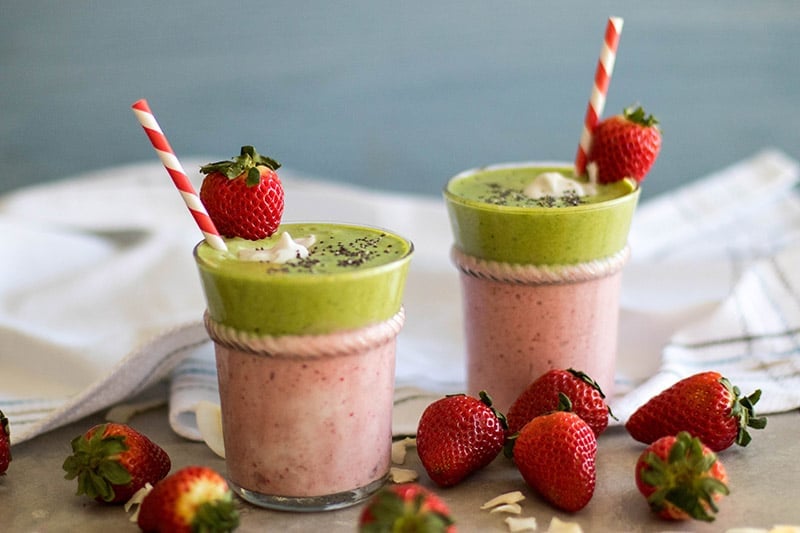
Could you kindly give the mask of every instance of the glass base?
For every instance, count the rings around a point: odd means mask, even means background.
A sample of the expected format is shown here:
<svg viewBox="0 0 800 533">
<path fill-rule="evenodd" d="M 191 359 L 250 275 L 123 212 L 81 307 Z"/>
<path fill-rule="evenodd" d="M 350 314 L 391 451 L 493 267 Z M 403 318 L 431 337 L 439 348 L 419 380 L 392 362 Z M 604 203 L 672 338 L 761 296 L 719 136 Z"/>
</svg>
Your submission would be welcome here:
<svg viewBox="0 0 800 533">
<path fill-rule="evenodd" d="M 388 474 L 364 486 L 356 489 L 328 495 L 301 497 L 270 495 L 260 493 L 241 487 L 228 479 L 228 483 L 232 491 L 247 502 L 257 506 L 275 510 L 302 512 L 315 512 L 340 509 L 354 505 L 364 500 L 380 489 L 388 481 Z"/>
</svg>

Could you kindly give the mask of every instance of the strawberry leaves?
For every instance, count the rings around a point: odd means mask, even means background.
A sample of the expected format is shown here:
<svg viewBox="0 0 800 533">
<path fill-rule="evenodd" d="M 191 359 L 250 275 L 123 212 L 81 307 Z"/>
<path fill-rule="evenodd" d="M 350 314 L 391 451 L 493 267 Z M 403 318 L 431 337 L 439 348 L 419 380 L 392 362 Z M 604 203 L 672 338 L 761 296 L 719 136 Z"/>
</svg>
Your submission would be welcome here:
<svg viewBox="0 0 800 533">
<path fill-rule="evenodd" d="M 623 116 L 630 121 L 645 127 L 655 126 L 660 123 L 653 114 L 647 114 L 642 106 L 637 106 L 635 107 L 631 106 L 623 110 Z"/>
<path fill-rule="evenodd" d="M 428 505 L 430 494 L 421 490 L 417 493 L 404 497 L 393 490 L 381 490 L 373 499 L 367 509 L 370 517 L 361 524 L 359 529 L 360 533 L 376 533 L 388 531 L 441 532 L 447 531 L 454 522 L 448 513 L 441 509 L 431 509 Z"/>
<path fill-rule="evenodd" d="M 735 443 L 740 446 L 747 446 L 752 438 L 747 429 L 749 427 L 755 429 L 765 429 L 767 422 L 767 418 L 762 416 L 756 416 L 754 406 L 759 401 L 761 394 L 761 390 L 757 389 L 748 396 L 741 397 L 741 392 L 738 386 L 733 386 L 727 378 L 723 377 L 719 379 L 723 385 L 729 389 L 734 400 L 731 409 L 731 416 L 737 420 L 738 424 L 738 428 Z"/>
<path fill-rule="evenodd" d="M 246 145 L 241 147 L 239 156 L 232 158 L 232 160 L 220 161 L 201 166 L 200 172 L 206 175 L 213 173 L 217 173 L 225 175 L 228 179 L 234 179 L 247 172 L 246 185 L 253 186 L 260 184 L 260 173 L 256 167 L 259 166 L 265 166 L 274 171 L 280 168 L 281 164 L 269 157 L 259 154 L 253 146 Z"/>
<path fill-rule="evenodd" d="M 115 423 L 108 423 L 95 426 L 71 441 L 72 454 L 64 460 L 65 479 L 71 480 L 77 478 L 77 495 L 84 494 L 98 501 L 108 503 L 119 503 L 127 501 L 137 491 L 148 483 L 154 484 L 168 474 L 171 464 L 170 458 L 164 450 L 148 438 L 127 425 Z"/>
<path fill-rule="evenodd" d="M 90 497 L 108 502 L 112 501 L 115 496 L 114 485 L 124 485 L 132 481 L 132 476 L 117 460 L 120 454 L 128 450 L 124 436 L 120 435 L 104 436 L 104 428 L 100 428 L 87 439 L 82 435 L 73 439 L 71 443 L 73 454 L 65 459 L 62 468 L 66 471 L 65 479 L 71 480 L 77 478 L 78 486 L 76 494 L 80 495 L 84 494 Z"/>
<path fill-rule="evenodd" d="M 705 448 L 701 441 L 686 432 L 681 432 L 675 438 L 665 458 L 651 449 L 646 450 L 642 455 L 637 472 L 642 483 L 655 489 L 647 498 L 648 504 L 655 513 L 668 513 L 671 506 L 685 513 L 692 518 L 703 521 L 714 521 L 714 515 L 718 510 L 716 500 L 729 493 L 729 489 L 723 480 L 711 473 L 718 460 L 716 454 Z"/>
</svg>

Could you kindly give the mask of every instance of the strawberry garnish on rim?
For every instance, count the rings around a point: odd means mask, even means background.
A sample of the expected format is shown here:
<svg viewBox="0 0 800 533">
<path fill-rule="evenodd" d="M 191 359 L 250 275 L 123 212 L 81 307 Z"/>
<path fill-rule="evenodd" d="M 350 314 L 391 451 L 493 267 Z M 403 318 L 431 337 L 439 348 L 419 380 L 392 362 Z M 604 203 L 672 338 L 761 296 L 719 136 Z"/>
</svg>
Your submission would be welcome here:
<svg viewBox="0 0 800 533">
<path fill-rule="evenodd" d="M 258 240 L 272 235 L 277 229 L 280 223 L 284 208 L 284 190 L 276 171 L 281 165 L 273 159 L 260 154 L 251 146 L 243 146 L 238 156 L 228 161 L 220 161 L 202 166 L 200 172 L 206 175 L 200 190 L 200 198 L 220 234 L 226 237 L 238 237 L 250 240 Z"/>
<path fill-rule="evenodd" d="M 647 114 L 641 106 L 632 107 L 624 109 L 622 114 L 612 116 L 598 123 L 593 132 L 591 148 L 588 157 L 589 165 L 587 169 L 594 167 L 597 173 L 597 182 L 608 183 L 628 178 L 635 179 L 638 183 L 643 181 L 657 158 L 661 147 L 662 137 L 658 120 L 652 115 Z"/>
</svg>

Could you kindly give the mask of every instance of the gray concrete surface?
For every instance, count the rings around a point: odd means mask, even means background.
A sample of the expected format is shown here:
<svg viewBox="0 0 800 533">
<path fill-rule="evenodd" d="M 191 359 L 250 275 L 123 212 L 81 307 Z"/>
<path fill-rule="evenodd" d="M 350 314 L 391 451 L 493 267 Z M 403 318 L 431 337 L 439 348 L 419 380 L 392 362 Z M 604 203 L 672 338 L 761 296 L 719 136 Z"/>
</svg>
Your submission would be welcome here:
<svg viewBox="0 0 800 533">
<path fill-rule="evenodd" d="M 754 434 L 752 443 L 746 448 L 734 447 L 720 453 L 720 457 L 729 472 L 731 494 L 721 502 L 717 520 L 710 524 L 695 522 L 670 523 L 653 518 L 635 487 L 633 473 L 634 463 L 644 447 L 628 436 L 623 428 L 611 428 L 599 438 L 597 490 L 589 505 L 574 515 L 557 512 L 537 497 L 525 484 L 513 466 L 502 456 L 483 471 L 450 489 L 435 489 L 425 474 L 414 451 L 409 454 L 405 467 L 418 470 L 422 483 L 438 492 L 451 508 L 461 533 L 508 531 L 502 516 L 478 509 L 482 503 L 502 492 L 520 489 L 525 495 L 522 516 L 535 516 L 539 525 L 538 531 L 545 531 L 553 516 L 579 523 L 585 532 L 722 532 L 735 527 L 769 528 L 776 524 L 800 524 L 797 456 L 800 452 L 800 411 L 770 416 L 767 428 Z M 85 498 L 75 496 L 76 482 L 63 479 L 62 462 L 69 453 L 71 439 L 103 419 L 98 414 L 16 446 L 13 461 L 7 475 L 0 479 L 0 530 L 11 533 L 139 531 L 120 507 L 103 506 Z M 268 511 L 240 502 L 242 533 L 270 531 L 297 532 L 354 532 L 362 505 L 332 512 L 302 514 Z M 166 408 L 161 408 L 135 416 L 130 423 L 165 448 L 173 460 L 173 470 L 191 464 L 205 464 L 224 472 L 224 463 L 202 443 L 190 442 L 174 434 L 168 425 Z M 159 394 L 157 388 L 147 394 Z"/>
</svg>

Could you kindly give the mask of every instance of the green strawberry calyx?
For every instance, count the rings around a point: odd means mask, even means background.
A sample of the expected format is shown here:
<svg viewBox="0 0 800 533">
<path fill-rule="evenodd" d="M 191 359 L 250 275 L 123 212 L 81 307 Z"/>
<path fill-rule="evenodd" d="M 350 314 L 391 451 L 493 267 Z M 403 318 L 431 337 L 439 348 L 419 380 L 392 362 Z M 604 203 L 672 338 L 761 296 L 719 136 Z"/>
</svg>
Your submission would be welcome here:
<svg viewBox="0 0 800 533">
<path fill-rule="evenodd" d="M 651 114 L 647 114 L 641 105 L 627 107 L 623 111 L 624 118 L 638 125 L 646 127 L 657 127 L 659 123 L 656 117 Z"/>
<path fill-rule="evenodd" d="M 572 368 L 568 368 L 567 371 L 568 372 L 577 378 L 583 381 L 590 386 L 598 391 L 602 399 L 606 397 L 602 390 L 600 386 L 596 381 L 583 371 L 576 370 Z"/>
<path fill-rule="evenodd" d="M 493 405 L 493 401 L 490 396 L 484 389 L 479 392 L 479 399 L 488 407 L 489 407 L 494 414 L 497 418 L 504 430 L 508 430 L 508 425 L 507 420 L 504 414 L 497 410 Z"/>
<path fill-rule="evenodd" d="M 196 508 L 191 524 L 193 531 L 232 531 L 238 527 L 240 522 L 240 517 L 234 501 L 232 492 L 227 491 L 222 498 L 205 501 Z"/>
<path fill-rule="evenodd" d="M 361 533 L 392 531 L 410 531 L 443 532 L 453 524 L 453 520 L 447 515 L 441 512 L 427 508 L 426 503 L 427 496 L 422 493 L 417 494 L 407 500 L 390 490 L 384 490 L 378 494 L 369 509 L 374 521 L 361 525 L 360 529 Z"/>
<path fill-rule="evenodd" d="M 656 489 L 648 498 L 649 505 L 656 512 L 663 510 L 667 505 L 671 505 L 685 512 L 694 519 L 711 522 L 715 519 L 714 515 L 718 510 L 714 498 L 715 494 L 727 495 L 730 491 L 725 483 L 708 473 L 717 460 L 717 454 L 704 450 L 702 442 L 685 431 L 677 434 L 666 459 L 651 451 L 646 454 L 644 461 L 647 466 L 640 474 L 642 481 Z"/>
<path fill-rule="evenodd" d="M 732 385 L 728 378 L 722 377 L 719 381 L 729 392 L 732 398 L 731 411 L 730 416 L 736 419 L 738 428 L 735 443 L 740 446 L 747 446 L 752 439 L 746 428 L 761 429 L 766 428 L 767 418 L 762 416 L 756 416 L 754 406 L 759 401 L 762 391 L 758 389 L 748 396 L 742 396 L 739 387 Z"/>
<path fill-rule="evenodd" d="M 229 160 L 220 161 L 203 165 L 200 169 L 201 173 L 207 175 L 213 173 L 218 173 L 224 175 L 230 179 L 234 179 L 246 173 L 246 185 L 253 186 L 260 184 L 260 172 L 257 167 L 264 166 L 274 171 L 282 165 L 273 159 L 258 153 L 253 146 L 246 145 L 241 147 L 240 155 Z"/>
<path fill-rule="evenodd" d="M 89 439 L 84 435 L 77 436 L 71 443 L 73 454 L 66 458 L 63 464 L 63 468 L 66 472 L 64 478 L 70 480 L 77 477 L 78 481 L 77 495 L 84 494 L 95 499 L 99 498 L 108 502 L 113 500 L 115 495 L 113 485 L 125 485 L 132 480 L 131 474 L 118 460 L 120 455 L 128 449 L 124 435 L 113 435 L 103 436 L 107 426 L 103 425 L 97 428 Z"/>
<path fill-rule="evenodd" d="M 572 368 L 568 368 L 567 371 L 568 372 L 577 378 L 581 380 L 591 387 L 595 389 L 603 400 L 606 396 L 599 384 L 585 372 L 577 370 Z M 608 411 L 608 415 L 615 420 L 619 420 L 613 413 L 610 407 L 611 406 L 607 406 Z"/>
</svg>

